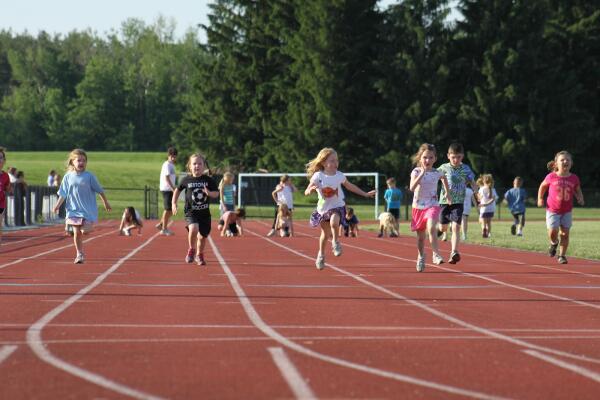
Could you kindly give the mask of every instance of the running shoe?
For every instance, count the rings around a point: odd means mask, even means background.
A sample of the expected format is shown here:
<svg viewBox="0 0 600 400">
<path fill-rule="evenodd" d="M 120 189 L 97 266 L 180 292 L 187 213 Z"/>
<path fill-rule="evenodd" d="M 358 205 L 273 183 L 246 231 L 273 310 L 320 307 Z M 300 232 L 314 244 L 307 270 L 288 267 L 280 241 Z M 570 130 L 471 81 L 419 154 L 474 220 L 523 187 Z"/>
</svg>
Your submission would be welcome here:
<svg viewBox="0 0 600 400">
<path fill-rule="evenodd" d="M 511 226 L 510 230 L 512 235 L 516 235 L 516 225 L 511 225 Z"/>
<path fill-rule="evenodd" d="M 416 268 L 417 272 L 423 272 L 425 268 L 425 261 L 424 257 L 418 257 L 416 265 Z"/>
<path fill-rule="evenodd" d="M 442 257 L 437 253 L 433 253 L 432 260 L 434 264 L 439 265 L 444 263 L 444 261 Z"/>
<path fill-rule="evenodd" d="M 123 235 L 127 236 L 131 236 L 131 234 L 130 230 L 126 229 L 124 229 L 122 230 L 123 234 Z"/>
<path fill-rule="evenodd" d="M 558 244 L 559 243 L 555 244 L 551 243 L 548 249 L 548 253 L 550 257 L 555 257 L 556 255 Z"/>
<path fill-rule="evenodd" d="M 267 237 L 269 237 L 274 236 L 275 234 L 275 229 L 272 229 L 268 232 Z"/>
<path fill-rule="evenodd" d="M 76 258 L 74 260 L 74 264 L 83 264 L 85 260 L 84 254 L 82 252 L 81 254 L 77 254 Z"/>
<path fill-rule="evenodd" d="M 319 253 L 316 259 L 315 265 L 318 270 L 323 270 L 325 267 L 325 260 L 324 256 L 320 253 Z"/>
<path fill-rule="evenodd" d="M 448 262 L 451 264 L 455 264 L 461 260 L 460 254 L 457 252 L 452 252 L 450 258 Z"/>
<path fill-rule="evenodd" d="M 381 232 L 376 236 L 379 238 L 383 237 L 383 232 Z"/>
<path fill-rule="evenodd" d="M 203 253 L 201 253 L 196 256 L 196 263 L 201 266 L 206 265 L 206 261 L 204 259 Z"/>
<path fill-rule="evenodd" d="M 339 240 L 337 241 L 333 241 L 332 244 L 332 250 L 335 257 L 340 256 L 342 253 L 342 249 L 340 241 Z"/>
<path fill-rule="evenodd" d="M 194 260 L 195 249 L 191 248 L 190 249 L 189 248 L 186 256 L 185 259 L 186 264 L 187 263 L 192 263 Z"/>
<path fill-rule="evenodd" d="M 162 222 L 159 222 L 159 223 L 155 225 L 155 228 L 160 231 L 164 230 L 163 229 L 162 226 Z"/>
<path fill-rule="evenodd" d="M 172 236 L 173 234 L 173 232 L 167 229 L 162 229 L 164 230 L 161 230 L 160 234 L 164 236 Z"/>
<path fill-rule="evenodd" d="M 568 264 L 568 261 L 566 257 L 562 255 L 558 257 L 558 263 L 561 264 Z"/>
<path fill-rule="evenodd" d="M 488 238 L 489 234 L 487 228 L 483 228 L 482 233 L 482 237 L 484 238 Z"/>
</svg>

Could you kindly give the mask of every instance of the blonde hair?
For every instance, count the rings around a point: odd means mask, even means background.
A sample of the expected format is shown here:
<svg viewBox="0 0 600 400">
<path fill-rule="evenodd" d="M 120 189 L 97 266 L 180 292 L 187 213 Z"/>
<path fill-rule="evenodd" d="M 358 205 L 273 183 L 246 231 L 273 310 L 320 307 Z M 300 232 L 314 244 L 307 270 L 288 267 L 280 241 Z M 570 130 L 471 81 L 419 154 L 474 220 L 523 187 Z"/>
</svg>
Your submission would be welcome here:
<svg viewBox="0 0 600 400">
<path fill-rule="evenodd" d="M 278 208 L 278 215 L 281 217 L 288 217 L 292 214 L 291 213 L 287 204 L 280 204 Z"/>
<path fill-rule="evenodd" d="M 332 154 L 337 154 L 335 150 L 331 148 L 326 147 L 326 148 L 321 149 L 315 158 L 309 161 L 306 165 L 306 170 L 308 178 L 311 178 L 315 172 L 324 170 L 323 164 L 328 157 Z"/>
<path fill-rule="evenodd" d="M 186 169 L 190 175 L 191 173 L 191 160 L 194 158 L 201 158 L 205 167 L 206 168 L 207 168 L 207 164 L 205 156 L 199 153 L 195 153 L 190 155 L 186 164 Z M 204 173 L 206 171 L 204 170 L 200 173 Z"/>
<path fill-rule="evenodd" d="M 492 174 L 481 174 L 477 180 L 477 182 L 478 186 L 482 186 L 484 185 L 492 187 L 494 187 L 494 180 Z"/>
<path fill-rule="evenodd" d="M 233 173 L 229 172 L 225 172 L 219 184 L 219 189 L 222 189 L 225 184 L 232 184 L 233 182 L 234 177 Z M 228 183 L 226 182 L 227 180 L 228 182 Z"/>
<path fill-rule="evenodd" d="M 420 161 L 420 159 L 422 155 L 425 151 L 432 151 L 436 157 L 437 159 L 437 154 L 436 150 L 435 145 L 427 143 L 423 143 L 419 148 L 417 152 L 413 155 L 412 160 L 414 166 L 418 165 Z"/>
<path fill-rule="evenodd" d="M 573 160 L 572 156 L 568 151 L 564 150 L 559 152 L 555 155 L 554 159 L 547 163 L 547 166 L 548 170 L 554 172 L 558 170 L 557 165 L 557 161 L 560 156 L 564 156 L 568 157 L 571 161 L 571 167 L 573 163 L 572 159 Z"/>
<path fill-rule="evenodd" d="M 86 159 L 86 164 L 88 159 L 86 152 L 82 149 L 75 149 L 70 152 L 67 161 L 66 171 L 73 171 L 75 170 L 74 161 L 78 158 L 76 157 L 82 156 Z"/>
<path fill-rule="evenodd" d="M 384 228 L 382 229 L 389 234 L 393 233 L 397 235 L 400 233 L 396 231 L 395 226 L 395 219 L 393 215 L 389 212 L 384 212 L 379 216 L 380 226 Z"/>
<path fill-rule="evenodd" d="M 291 177 L 287 174 L 285 174 L 280 177 L 280 183 L 284 183 L 288 181 L 290 178 Z"/>
</svg>

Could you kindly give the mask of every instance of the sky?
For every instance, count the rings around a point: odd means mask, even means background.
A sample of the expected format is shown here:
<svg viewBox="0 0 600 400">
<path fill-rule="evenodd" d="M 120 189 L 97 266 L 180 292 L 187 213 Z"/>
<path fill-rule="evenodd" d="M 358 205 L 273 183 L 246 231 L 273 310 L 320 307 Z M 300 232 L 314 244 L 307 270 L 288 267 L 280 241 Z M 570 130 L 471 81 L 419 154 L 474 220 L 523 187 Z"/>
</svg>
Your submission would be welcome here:
<svg viewBox="0 0 600 400">
<path fill-rule="evenodd" d="M 193 28 L 200 24 L 208 24 L 209 0 L 17 0 L 0 0 L 0 30 L 10 30 L 14 33 L 22 33 L 26 31 L 35 37 L 42 30 L 50 34 L 60 34 L 65 35 L 73 30 L 82 31 L 89 28 L 97 34 L 103 36 L 112 31 L 119 31 L 122 23 L 129 18 L 135 18 L 143 20 L 147 25 L 153 24 L 159 16 L 174 20 L 176 24 L 175 35 L 176 39 L 181 39 L 189 28 Z M 393 0 L 379 0 L 379 6 L 383 8 L 397 1 Z M 204 39 L 203 31 L 199 29 L 200 39 Z"/>
</svg>

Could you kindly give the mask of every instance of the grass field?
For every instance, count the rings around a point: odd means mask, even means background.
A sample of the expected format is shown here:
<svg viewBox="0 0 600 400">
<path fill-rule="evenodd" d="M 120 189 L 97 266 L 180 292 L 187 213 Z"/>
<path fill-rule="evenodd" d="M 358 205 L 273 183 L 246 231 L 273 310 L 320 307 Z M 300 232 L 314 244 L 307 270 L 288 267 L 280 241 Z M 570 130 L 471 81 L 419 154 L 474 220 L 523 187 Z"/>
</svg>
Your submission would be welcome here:
<svg viewBox="0 0 600 400">
<path fill-rule="evenodd" d="M 157 187 L 160 169 L 166 155 L 161 152 L 129 153 L 109 152 L 88 152 L 88 170 L 95 174 L 105 189 L 108 198 L 113 208 L 113 212 L 107 214 L 100 205 L 100 219 L 119 219 L 125 206 L 132 205 L 143 211 L 144 186 Z M 483 239 L 479 233 L 479 225 L 475 218 L 471 218 L 469 242 L 543 252 L 547 249 L 546 229 L 544 224 L 545 209 L 532 207 L 527 209 L 527 222 L 524 238 L 518 238 L 510 235 L 509 228 L 512 220 L 506 208 L 501 204 L 496 212 L 501 220 L 494 220 L 492 239 Z M 52 169 L 64 174 L 68 151 L 63 152 L 8 152 L 5 167 L 12 166 L 24 171 L 28 183 L 34 185 L 45 185 L 48 172 Z M 570 255 L 588 258 L 600 259 L 600 249 L 596 243 L 600 234 L 598 227 L 600 212 L 599 208 L 585 208 L 577 207 L 574 211 L 575 223 L 572 233 L 572 239 L 569 251 Z M 295 220 L 302 224 L 308 219 L 316 204 L 316 196 L 306 197 L 301 193 L 305 187 L 298 187 L 299 191 L 295 195 Z M 366 222 L 374 220 L 374 210 L 372 205 L 364 204 L 352 204 L 352 198 L 348 197 L 349 204 L 354 207 L 359 219 Z M 249 206 L 247 210 L 249 215 L 260 218 L 272 218 L 274 210 L 271 206 L 257 207 Z M 406 208 L 401 209 L 401 234 L 409 234 L 409 224 L 406 218 Z M 362 223 L 362 230 L 378 230 L 377 225 Z M 217 205 L 211 205 L 212 215 L 218 215 Z M 159 211 L 161 208 L 161 199 L 159 199 Z"/>
</svg>

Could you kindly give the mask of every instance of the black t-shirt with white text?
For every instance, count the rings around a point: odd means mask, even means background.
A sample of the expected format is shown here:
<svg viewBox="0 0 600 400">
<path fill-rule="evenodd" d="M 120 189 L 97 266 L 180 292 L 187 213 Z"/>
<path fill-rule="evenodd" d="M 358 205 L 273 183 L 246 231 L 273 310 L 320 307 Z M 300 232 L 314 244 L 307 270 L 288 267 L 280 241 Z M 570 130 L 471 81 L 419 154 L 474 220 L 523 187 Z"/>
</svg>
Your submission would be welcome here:
<svg viewBox="0 0 600 400">
<path fill-rule="evenodd" d="M 206 175 L 195 177 L 188 175 L 182 179 L 178 187 L 180 191 L 185 190 L 185 204 L 184 211 L 186 216 L 191 216 L 192 214 L 202 216 L 210 216 L 209 203 L 209 197 L 204 191 L 205 186 L 209 192 L 218 191 L 218 188 L 214 180 L 210 177 Z"/>
</svg>

